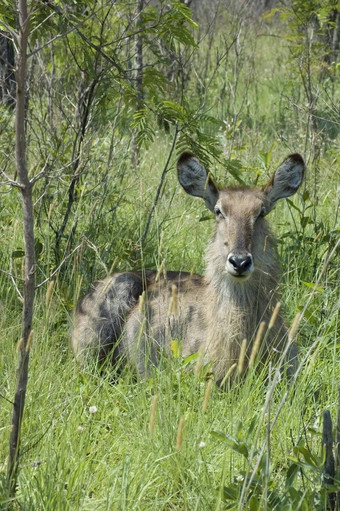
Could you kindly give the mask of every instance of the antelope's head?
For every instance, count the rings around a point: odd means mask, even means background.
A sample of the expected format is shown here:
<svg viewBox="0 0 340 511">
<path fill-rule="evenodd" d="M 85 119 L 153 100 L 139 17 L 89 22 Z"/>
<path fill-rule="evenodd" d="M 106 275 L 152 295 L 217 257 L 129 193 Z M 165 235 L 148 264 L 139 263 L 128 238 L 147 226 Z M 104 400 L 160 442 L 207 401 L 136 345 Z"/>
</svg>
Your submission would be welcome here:
<svg viewBox="0 0 340 511">
<path fill-rule="evenodd" d="M 265 217 L 271 210 L 279 199 L 291 196 L 296 193 L 303 179 L 305 168 L 303 158 L 298 154 L 293 154 L 287 157 L 274 173 L 267 185 L 262 188 L 234 187 L 218 189 L 203 165 L 192 153 L 183 153 L 178 160 L 178 178 L 181 185 L 188 194 L 202 198 L 210 211 L 214 213 L 216 220 L 216 233 L 214 244 L 223 263 L 223 270 L 234 279 L 240 281 L 246 281 L 253 272 L 258 254 L 264 250 L 265 238 L 267 231 Z"/>
</svg>

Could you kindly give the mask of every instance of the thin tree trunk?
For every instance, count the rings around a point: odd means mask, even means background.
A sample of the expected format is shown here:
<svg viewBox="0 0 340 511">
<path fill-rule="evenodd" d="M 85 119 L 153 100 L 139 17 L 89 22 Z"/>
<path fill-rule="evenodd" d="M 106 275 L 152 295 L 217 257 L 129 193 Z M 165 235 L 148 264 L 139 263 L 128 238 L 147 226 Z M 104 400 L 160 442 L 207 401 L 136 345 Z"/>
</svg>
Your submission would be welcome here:
<svg viewBox="0 0 340 511">
<path fill-rule="evenodd" d="M 27 45 L 29 29 L 28 25 L 27 0 L 18 0 L 17 4 L 19 25 L 17 41 L 17 52 L 16 75 L 17 84 L 16 97 L 16 138 L 15 145 L 17 174 L 23 202 L 23 217 L 25 260 L 24 298 L 22 325 L 22 337 L 18 345 L 19 358 L 17 370 L 17 380 L 14 400 L 9 450 L 8 475 L 9 488 L 11 495 L 15 496 L 18 473 L 21 437 L 21 428 L 25 402 L 28 377 L 29 354 L 32 335 L 32 326 L 35 285 L 34 225 L 32 191 L 32 184 L 28 177 L 26 158 L 26 141 L 25 124 L 26 102 L 25 97 L 27 53 Z"/>
<path fill-rule="evenodd" d="M 135 39 L 135 73 L 136 95 L 136 102 L 137 110 L 141 109 L 143 105 L 144 96 L 143 89 L 143 44 L 141 32 L 137 32 Z M 137 0 L 136 7 L 136 23 L 139 24 L 141 19 L 142 12 L 144 7 L 144 0 Z"/>
<path fill-rule="evenodd" d="M 325 449 L 324 477 L 324 484 L 327 486 L 334 486 L 335 464 L 333 451 L 332 422 L 331 415 L 328 409 L 323 412 L 323 421 L 322 444 Z M 329 508 L 333 511 L 335 508 L 335 504 L 336 494 L 333 492 L 328 492 L 328 502 Z"/>
<path fill-rule="evenodd" d="M 336 434 L 335 445 L 335 460 L 336 472 L 335 476 L 337 485 L 340 480 L 340 388 L 339 386 L 338 393 L 338 399 L 337 422 Z M 336 493 L 336 508 L 335 506 L 336 511 L 340 511 L 340 493 L 338 490 Z"/>
<path fill-rule="evenodd" d="M 136 31 L 134 46 L 134 76 L 136 95 L 136 109 L 137 111 L 141 109 L 143 105 L 144 98 L 143 85 L 143 44 L 141 32 Z M 132 134 L 132 163 L 138 170 L 140 161 L 139 154 L 139 150 L 137 142 L 137 134 L 135 129 Z M 137 28 L 139 24 L 144 5 L 144 0 L 136 0 L 136 11 L 135 15 Z"/>
</svg>

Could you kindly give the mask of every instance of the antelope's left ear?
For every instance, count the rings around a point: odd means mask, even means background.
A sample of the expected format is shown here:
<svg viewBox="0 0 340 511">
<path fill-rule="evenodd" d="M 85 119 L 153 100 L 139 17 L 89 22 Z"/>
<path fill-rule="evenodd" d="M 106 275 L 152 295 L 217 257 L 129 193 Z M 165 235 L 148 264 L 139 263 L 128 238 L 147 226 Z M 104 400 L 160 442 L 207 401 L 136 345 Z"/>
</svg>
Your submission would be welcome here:
<svg viewBox="0 0 340 511">
<path fill-rule="evenodd" d="M 303 158 L 298 154 L 292 154 L 286 158 L 283 162 L 277 169 L 271 179 L 265 187 L 264 192 L 267 196 L 270 209 L 273 207 L 275 202 L 279 199 L 291 196 L 296 193 L 303 179 L 306 167 Z"/>
</svg>

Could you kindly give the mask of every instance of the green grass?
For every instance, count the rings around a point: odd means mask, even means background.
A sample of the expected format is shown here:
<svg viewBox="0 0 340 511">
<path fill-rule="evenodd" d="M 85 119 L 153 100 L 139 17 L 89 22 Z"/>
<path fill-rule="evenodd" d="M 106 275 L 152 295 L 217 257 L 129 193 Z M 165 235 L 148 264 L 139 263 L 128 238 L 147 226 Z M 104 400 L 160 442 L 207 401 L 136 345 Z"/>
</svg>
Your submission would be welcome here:
<svg viewBox="0 0 340 511">
<path fill-rule="evenodd" d="M 253 469 L 260 449 L 286 390 L 288 394 L 270 437 L 270 473 L 260 475 L 284 500 L 287 473 L 294 457 L 294 446 L 303 445 L 315 455 L 321 455 L 322 411 L 328 408 L 335 417 L 339 379 L 339 326 L 336 310 L 338 269 L 334 258 L 318 284 L 324 288 L 312 298 L 298 336 L 301 358 L 317 338 L 318 343 L 304 364 L 294 387 L 284 379 L 276 386 L 270 404 L 270 414 L 262 414 L 273 371 L 252 372 L 226 392 L 213 388 L 207 411 L 201 412 L 207 381 L 186 370 L 181 360 L 167 361 L 163 370 L 156 370 L 148 381 L 138 381 L 128 369 L 114 385 L 109 376 L 102 377 L 95 373 L 81 373 L 74 362 L 69 345 L 68 323 L 78 269 L 69 284 L 57 280 L 49 303 L 45 298 L 46 284 L 38 291 L 35 308 L 34 338 L 31 355 L 29 383 L 22 434 L 22 452 L 17 498 L 20 509 L 72 510 L 227 509 L 222 497 L 224 488 L 234 484 L 236 494 L 241 491 L 244 475 Z M 198 201 L 190 201 L 180 192 L 173 200 L 174 215 L 168 220 L 167 199 L 160 204 L 153 227 L 156 236 L 163 232 L 162 240 L 154 257 L 154 267 L 165 257 L 168 267 L 200 271 L 203 265 L 202 256 L 211 222 L 197 222 L 203 210 Z M 303 307 L 312 290 L 300 281 L 314 282 L 323 265 L 326 250 L 323 245 L 311 244 L 309 257 L 295 245 L 307 243 L 307 233 L 295 232 L 287 206 L 281 204 L 271 216 L 281 243 L 280 249 L 284 262 L 283 290 L 286 315 L 291 321 L 299 307 Z M 16 358 L 16 341 L 20 334 L 20 301 L 14 298 L 9 279 L 2 278 L 2 346 L 0 363 L 2 395 L 10 401 L 14 393 Z M 322 485 L 322 469 L 306 464 L 304 477 L 297 475 L 293 485 L 307 495 L 311 488 L 318 490 Z M 3 474 L 6 468 L 11 405 L 3 399 L 1 410 L 1 454 Z M 240 440 L 255 457 L 248 461 L 232 444 L 214 436 L 213 431 L 222 432 Z M 332 200 L 325 200 L 317 207 L 318 219 L 331 220 Z M 152 438 L 148 430 L 152 398 L 156 393 L 158 397 L 155 426 Z M 183 442 L 180 451 L 176 450 L 177 427 L 182 416 L 184 420 Z M 7 246 L 10 252 L 18 243 L 15 230 L 13 240 Z M 315 276 L 309 265 L 313 260 L 317 261 Z M 297 226 L 300 216 L 293 210 Z M 80 269 L 84 263 L 77 259 Z M 289 231 L 290 236 L 280 237 Z"/>
<path fill-rule="evenodd" d="M 202 405 L 207 384 L 205 380 L 185 371 L 180 361 L 174 360 L 163 371 L 158 371 L 147 381 L 134 381 L 133 375 L 126 373 L 114 386 L 109 379 L 95 374 L 80 373 L 65 346 L 67 336 L 56 335 L 43 320 L 34 330 L 42 333 L 35 336 L 31 357 L 30 378 L 22 436 L 23 440 L 21 466 L 17 499 L 22 509 L 101 509 L 218 509 L 219 493 L 222 487 L 231 483 L 249 468 L 243 456 L 212 435 L 213 430 L 241 438 L 250 449 L 257 450 L 265 439 L 268 421 L 273 420 L 283 394 L 288 388 L 288 397 L 270 437 L 271 477 L 277 486 L 284 482 L 294 445 L 304 442 L 313 454 L 320 454 L 321 413 L 323 409 L 335 410 L 337 403 L 339 358 L 335 341 L 320 340 L 317 359 L 306 363 L 293 389 L 285 380 L 278 384 L 271 401 L 270 415 L 261 420 L 268 384 L 265 380 L 266 370 L 261 373 L 249 373 L 244 381 L 235 384 L 229 392 L 223 392 L 214 386 L 206 412 L 202 413 Z M 14 383 L 15 349 L 6 350 L 6 358 L 10 353 L 11 361 L 2 373 L 7 381 L 6 395 L 12 396 Z M 155 425 L 151 438 L 148 429 L 152 398 L 156 393 L 158 397 Z M 176 450 L 177 427 L 181 417 L 185 418 L 181 450 Z M 2 407 L 2 423 L 8 425 L 11 407 L 6 401 Z M 6 454 L 9 428 L 4 428 L 0 450 Z M 321 478 L 310 470 L 313 483 Z M 247 434 L 253 420 L 255 430 Z"/>
<path fill-rule="evenodd" d="M 257 367 L 225 392 L 214 386 L 205 413 L 201 410 L 208 382 L 206 376 L 187 370 L 190 363 L 175 357 L 153 372 L 148 380 L 141 380 L 127 368 L 114 384 L 110 375 L 79 371 L 69 346 L 69 327 L 75 302 L 93 281 L 113 269 L 124 270 L 139 267 L 159 268 L 164 261 L 166 269 L 204 272 L 204 251 L 214 224 L 211 220 L 202 221 L 207 214 L 203 204 L 178 190 L 174 154 L 161 196 L 153 217 L 147 242 L 141 254 L 139 243 L 173 139 L 156 128 L 155 141 L 141 151 L 141 169 L 131 168 L 128 132 L 118 137 L 108 179 L 104 179 L 111 134 L 102 129 L 88 137 L 84 146 L 85 171 L 78 185 L 71 224 L 76 227 L 73 238 L 69 226 L 62 241 L 62 250 L 82 244 L 55 276 L 52 298 L 46 300 L 47 282 L 37 289 L 28 389 L 22 431 L 22 446 L 17 493 L 13 508 L 27 511 L 126 510 L 200 510 L 253 509 L 285 511 L 325 509 L 321 442 L 323 410 L 329 410 L 336 421 L 339 381 L 339 255 L 335 252 L 325 269 L 324 264 L 339 235 L 339 138 L 322 133 L 320 159 L 314 164 L 305 97 L 291 54 L 281 41 L 260 36 L 254 53 L 254 33 L 245 31 L 241 41 L 245 59 L 236 93 L 240 124 L 235 132 L 217 131 L 222 157 L 240 160 L 243 181 L 265 183 L 281 160 L 294 150 L 305 154 L 309 166 L 304 190 L 290 203 L 282 201 L 270 215 L 282 263 L 282 301 L 288 325 L 309 301 L 297 335 L 302 364 L 295 382 L 287 382 L 285 376 L 274 386 L 275 366 Z M 22 286 L 23 245 L 20 195 L 17 190 L 2 188 L 0 221 L 0 317 L 1 339 L 0 362 L 0 508 L 6 506 L 6 475 L 11 414 L 16 379 L 17 343 L 21 333 L 21 303 L 9 273 Z M 37 283 L 44 281 L 55 267 L 55 228 L 60 227 L 65 210 L 69 174 L 51 175 L 48 185 L 41 181 L 36 188 Z M 231 55 L 227 70 L 221 67 L 213 78 L 207 97 L 207 111 L 222 121 L 232 114 L 221 96 L 224 80 L 232 78 L 236 56 Z M 211 169 L 218 182 L 235 182 L 218 161 Z M 246 503 L 241 505 L 241 494 L 258 462 L 258 469 Z M 187 90 L 194 104 L 202 102 L 193 76 Z M 150 410 L 155 394 L 158 398 L 153 435 L 149 433 Z M 38 141 L 31 137 L 30 161 L 41 158 Z M 181 449 L 176 449 L 179 420 L 185 419 Z M 55 156 L 55 169 L 61 168 L 69 160 L 68 153 Z M 11 154 L 11 140 L 1 142 L 4 154 Z M 9 113 L 0 112 L 2 127 L 8 124 Z M 270 407 L 264 405 L 271 390 Z M 263 445 L 265 455 L 260 463 L 259 457 Z M 311 289 L 318 278 L 318 291 Z"/>
</svg>

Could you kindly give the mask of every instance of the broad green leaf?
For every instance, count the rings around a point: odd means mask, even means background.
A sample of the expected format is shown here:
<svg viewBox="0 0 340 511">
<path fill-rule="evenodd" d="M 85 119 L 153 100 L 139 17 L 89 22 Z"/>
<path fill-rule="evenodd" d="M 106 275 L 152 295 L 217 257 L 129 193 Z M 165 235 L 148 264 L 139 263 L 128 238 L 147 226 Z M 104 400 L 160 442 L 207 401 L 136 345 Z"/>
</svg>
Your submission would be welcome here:
<svg viewBox="0 0 340 511">
<path fill-rule="evenodd" d="M 325 289 L 323 287 L 319 286 L 315 286 L 315 284 L 304 281 L 301 281 L 303 285 L 305 285 L 307 287 L 322 293 L 326 292 L 325 291 Z"/>
</svg>

